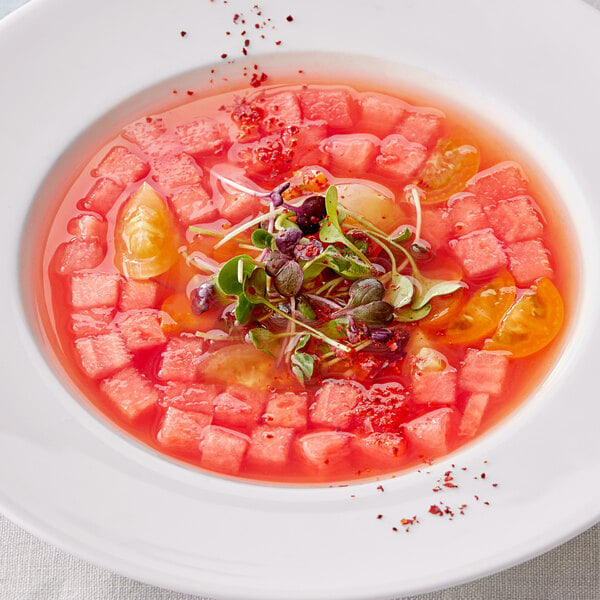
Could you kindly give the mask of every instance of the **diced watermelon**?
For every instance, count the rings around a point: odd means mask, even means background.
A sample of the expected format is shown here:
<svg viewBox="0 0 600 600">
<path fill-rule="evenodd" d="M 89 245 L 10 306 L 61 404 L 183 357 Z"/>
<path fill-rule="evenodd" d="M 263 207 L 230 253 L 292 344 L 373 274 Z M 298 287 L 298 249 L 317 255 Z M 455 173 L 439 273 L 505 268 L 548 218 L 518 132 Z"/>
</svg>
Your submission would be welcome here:
<svg viewBox="0 0 600 600">
<path fill-rule="evenodd" d="M 395 99 L 389 96 L 375 93 L 362 93 L 358 101 L 358 121 L 357 130 L 373 134 L 379 137 L 384 137 L 394 132 L 396 126 L 404 116 L 407 109 L 408 105 L 400 100 Z"/>
<path fill-rule="evenodd" d="M 449 440 L 454 424 L 456 412 L 451 408 L 441 408 L 429 412 L 405 424 L 403 429 L 410 448 L 421 456 L 428 457 L 434 457 L 447 453 Z"/>
<path fill-rule="evenodd" d="M 146 311 L 136 311 L 128 314 L 125 319 L 118 323 L 118 327 L 122 335 L 128 349 L 133 352 L 152 348 L 166 343 L 167 339 L 163 331 L 160 318 L 156 312 Z"/>
<path fill-rule="evenodd" d="M 76 312 L 71 315 L 70 329 L 76 337 L 94 336 L 105 332 L 112 321 L 115 313 L 114 307 L 100 307 Z"/>
<path fill-rule="evenodd" d="M 200 453 L 200 442 L 204 428 L 210 425 L 212 420 L 211 416 L 203 413 L 195 412 L 186 412 L 173 407 L 169 407 L 166 412 L 162 420 L 157 436 L 157 441 L 164 447 L 177 452 L 196 453 Z"/>
<path fill-rule="evenodd" d="M 215 423 L 235 427 L 249 427 L 256 423 L 263 412 L 266 400 L 263 392 L 237 385 L 230 385 L 225 393 L 219 394 L 214 400 L 214 413 Z"/>
<path fill-rule="evenodd" d="M 93 215 L 86 214 L 82 214 L 70 220 L 67 225 L 67 229 L 68 233 L 78 238 L 87 239 L 97 238 L 102 244 L 106 244 L 106 237 L 108 228 L 108 224 L 105 220 Z"/>
<path fill-rule="evenodd" d="M 168 155 L 157 158 L 152 165 L 153 174 L 152 178 L 162 186 L 168 189 L 173 189 L 179 187 L 201 183 L 202 172 L 191 157 L 185 153 L 181 153 L 176 155 Z"/>
<path fill-rule="evenodd" d="M 429 147 L 433 146 L 437 141 L 441 135 L 443 127 L 444 117 L 443 113 L 434 109 L 418 108 L 412 108 L 407 112 L 395 131 L 405 137 L 408 141 L 418 143 L 424 146 Z"/>
<path fill-rule="evenodd" d="M 411 375 L 411 380 L 413 392 L 413 403 L 418 404 L 454 404 L 456 400 L 457 372 L 454 368 L 448 366 L 443 370 L 438 371 L 414 369 Z"/>
<path fill-rule="evenodd" d="M 315 398 L 309 409 L 310 420 L 313 424 L 336 428 L 344 429 L 348 427 L 351 423 L 353 415 L 352 411 L 362 396 L 363 390 L 359 386 L 349 382 L 341 380 L 331 380 L 323 383 L 321 387 L 315 395 Z"/>
<path fill-rule="evenodd" d="M 290 126 L 284 129 L 281 135 L 285 146 L 291 150 L 291 167 L 304 167 L 310 165 L 318 165 L 325 162 L 325 154 L 321 148 L 321 142 L 327 137 L 327 124 L 323 121 L 317 121 L 309 122 L 305 121 L 301 126 Z"/>
<path fill-rule="evenodd" d="M 164 406 L 171 407 L 190 412 L 198 412 L 212 415 L 213 411 L 213 402 L 218 393 L 218 388 L 212 385 L 181 382 L 171 382 L 166 386 L 161 403 Z"/>
<path fill-rule="evenodd" d="M 369 136 L 359 136 L 351 134 L 345 135 L 338 135 L 325 139 L 322 143 L 322 147 L 328 158 L 328 165 L 335 172 L 340 171 L 347 175 L 362 175 L 366 174 L 370 167 L 378 152 L 377 144 L 379 139 Z"/>
<path fill-rule="evenodd" d="M 258 426 L 252 431 L 251 438 L 251 442 L 246 457 L 247 462 L 251 466 L 261 468 L 282 468 L 287 464 L 291 448 L 295 433 L 293 429 L 280 427 Z"/>
<path fill-rule="evenodd" d="M 476 174 L 466 185 L 466 191 L 475 194 L 484 207 L 501 200 L 525 194 L 527 190 L 527 181 L 521 170 L 520 166 L 517 163 L 506 161 L 497 164 Z"/>
<path fill-rule="evenodd" d="M 226 149 L 230 142 L 228 133 L 224 124 L 208 117 L 198 119 L 190 123 L 178 126 L 175 131 L 183 146 L 186 151 L 194 156 L 219 155 Z"/>
<path fill-rule="evenodd" d="M 219 212 L 217 208 L 202 185 L 199 184 L 182 188 L 173 194 L 171 198 L 172 205 L 179 220 L 183 225 L 187 226 L 193 223 L 204 223 L 214 221 L 218 216 Z"/>
<path fill-rule="evenodd" d="M 508 365 L 508 358 L 501 353 L 497 352 L 469 349 L 466 354 L 459 375 L 459 385 L 461 389 L 471 392 L 481 392 L 492 395 L 496 395 L 500 393 L 507 373 Z"/>
<path fill-rule="evenodd" d="M 302 119 L 302 115 L 300 106 L 297 95 L 292 92 L 282 92 L 273 95 L 260 98 L 257 102 L 258 106 L 263 110 L 263 118 L 262 125 L 265 132 L 270 133 L 280 130 L 289 125 L 299 125 Z"/>
<path fill-rule="evenodd" d="M 294 428 L 299 430 L 307 428 L 307 394 L 303 393 L 285 392 L 283 393 L 272 393 L 269 399 L 262 420 L 267 424 L 276 427 Z"/>
<path fill-rule="evenodd" d="M 157 305 L 159 285 L 155 282 L 150 280 L 139 280 L 125 279 L 121 284 L 121 293 L 119 301 L 119 310 L 124 311 L 135 310 L 147 308 L 153 308 Z"/>
<path fill-rule="evenodd" d="M 455 195 L 448 200 L 448 218 L 453 236 L 461 236 L 478 230 L 485 229 L 490 227 L 487 216 L 474 195 L 469 193 L 461 193 Z"/>
<path fill-rule="evenodd" d="M 124 184 L 116 182 L 111 179 L 106 177 L 97 179 L 87 194 L 78 204 L 78 208 L 95 212 L 105 216 L 113 206 L 118 198 L 125 188 Z"/>
<path fill-rule="evenodd" d="M 488 394 L 482 393 L 472 393 L 467 400 L 459 426 L 458 431 L 458 436 L 469 437 L 473 437 L 477 432 L 480 426 L 482 418 L 487 407 L 489 399 Z"/>
<path fill-rule="evenodd" d="M 148 117 L 124 128 L 121 133 L 122 137 L 138 146 L 144 151 L 152 147 L 156 142 L 166 131 L 163 118 L 158 117 Z"/>
<path fill-rule="evenodd" d="M 374 462 L 379 463 L 385 463 L 390 466 L 401 463 L 406 450 L 406 441 L 402 434 L 395 433 L 372 433 L 364 437 L 356 437 L 352 443 L 354 449 L 370 463 Z"/>
<path fill-rule="evenodd" d="M 549 252 L 540 239 L 515 242 L 507 246 L 507 252 L 509 260 L 509 269 L 513 276 L 518 286 L 527 286 L 536 280 L 542 277 L 553 277 L 553 271 L 549 257 Z"/>
<path fill-rule="evenodd" d="M 208 469 L 233 474 L 238 472 L 248 448 L 250 440 L 247 435 L 214 425 L 210 425 L 203 430 L 200 443 L 201 455 L 200 465 Z"/>
<path fill-rule="evenodd" d="M 149 170 L 148 164 L 123 146 L 113 146 L 92 173 L 93 176 L 100 176 L 107 177 L 122 185 L 127 185 L 143 178 L 148 174 Z"/>
<path fill-rule="evenodd" d="M 496 205 L 486 207 L 487 215 L 497 237 L 508 243 L 527 240 L 539 237 L 543 234 L 543 225 L 540 220 L 529 196 L 520 196 L 500 202 Z"/>
<path fill-rule="evenodd" d="M 260 212 L 262 205 L 259 198 L 250 194 L 243 192 L 225 195 L 220 211 L 221 215 L 225 218 L 234 223 L 238 222 L 246 218 L 256 216 Z"/>
<path fill-rule="evenodd" d="M 146 415 L 156 407 L 160 398 L 160 392 L 138 371 L 133 367 L 127 367 L 109 378 L 103 380 L 100 384 L 100 389 L 112 402 L 119 411 L 130 421 L 134 421 Z"/>
<path fill-rule="evenodd" d="M 507 256 L 501 243 L 495 236 L 491 229 L 476 231 L 449 242 L 451 248 L 461 264 L 466 275 L 473 280 L 493 275 L 506 266 L 508 262 Z"/>
<path fill-rule="evenodd" d="M 354 436 L 348 432 L 325 431 L 324 432 L 310 433 L 304 435 L 297 439 L 297 446 L 299 455 L 311 466 L 321 470 L 325 470 L 335 466 L 345 461 L 351 455 L 351 441 Z"/>
<path fill-rule="evenodd" d="M 106 252 L 106 247 L 97 238 L 87 239 L 75 238 L 67 242 L 63 243 L 59 245 L 55 253 L 54 262 L 57 272 L 64 275 L 85 269 L 91 269 L 97 267 L 104 259 Z"/>
<path fill-rule="evenodd" d="M 160 368 L 158 372 L 158 378 L 164 381 L 194 381 L 197 377 L 198 365 L 203 353 L 204 341 L 196 337 L 177 337 L 169 340 L 168 344 L 162 354 L 162 359 Z"/>
<path fill-rule="evenodd" d="M 353 99 L 351 95 L 348 91 L 339 89 L 314 89 L 301 92 L 299 97 L 303 115 L 306 120 L 322 120 L 326 121 L 329 127 L 334 130 L 338 130 L 351 129 L 356 119 L 356 107 Z"/>
<path fill-rule="evenodd" d="M 378 171 L 382 176 L 402 182 L 406 182 L 411 177 L 419 170 L 425 161 L 428 153 L 426 147 L 421 144 L 409 141 L 401 135 L 390 135 L 381 142 L 380 153 L 376 158 L 376 166 Z"/>
<path fill-rule="evenodd" d="M 71 303 L 74 308 L 81 309 L 100 307 L 116 307 L 119 298 L 120 278 L 118 274 L 114 273 L 107 273 L 86 272 L 74 274 L 71 279 Z"/>
<path fill-rule="evenodd" d="M 126 347 L 122 336 L 117 332 L 111 332 L 95 336 L 83 337 L 75 340 L 75 346 L 81 367 L 88 376 L 93 379 L 104 377 L 130 364 L 132 358 Z"/>
<path fill-rule="evenodd" d="M 436 207 L 423 207 L 422 212 L 422 231 L 425 232 L 426 239 L 431 245 L 434 250 L 442 248 L 446 246 L 449 240 L 451 232 L 451 225 L 449 220 L 447 211 L 445 209 Z"/>
</svg>

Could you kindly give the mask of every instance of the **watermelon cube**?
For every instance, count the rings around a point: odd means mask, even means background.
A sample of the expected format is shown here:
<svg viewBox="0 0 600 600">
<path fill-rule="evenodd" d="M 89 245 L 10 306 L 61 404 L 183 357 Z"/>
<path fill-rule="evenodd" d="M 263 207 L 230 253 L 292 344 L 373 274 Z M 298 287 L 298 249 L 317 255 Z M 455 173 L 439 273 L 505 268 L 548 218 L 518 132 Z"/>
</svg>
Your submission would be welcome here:
<svg viewBox="0 0 600 600">
<path fill-rule="evenodd" d="M 452 240 L 448 243 L 461 264 L 466 275 L 473 280 L 491 276 L 507 266 L 508 260 L 502 244 L 495 236 L 490 228 L 473 232 L 457 239 Z"/>
<path fill-rule="evenodd" d="M 480 392 L 492 395 L 498 395 L 501 391 L 507 373 L 508 365 L 508 359 L 503 353 L 473 349 L 469 349 L 466 354 L 462 364 L 459 376 L 459 385 L 461 389 L 471 392 Z"/>
<path fill-rule="evenodd" d="M 390 466 L 401 463 L 406 451 L 406 441 L 403 435 L 396 433 L 372 433 L 363 437 L 356 437 L 351 444 L 356 452 L 371 464 L 375 462 L 380 464 L 384 463 Z"/>
<path fill-rule="evenodd" d="M 357 130 L 370 133 L 382 138 L 394 132 L 397 125 L 404 116 L 408 108 L 407 104 L 401 101 L 385 95 L 374 93 L 362 93 L 358 101 L 358 121 Z"/>
<path fill-rule="evenodd" d="M 273 393 L 269 398 L 262 419 L 266 424 L 276 427 L 280 427 L 291 428 L 300 430 L 306 428 L 307 424 L 307 394 L 303 393 L 285 392 L 283 393 Z"/>
<path fill-rule="evenodd" d="M 196 337 L 182 337 L 171 338 L 162 354 L 161 364 L 158 373 L 158 378 L 164 381 L 193 381 L 197 378 L 198 370 L 198 365 L 202 356 L 204 344 L 202 340 Z"/>
<path fill-rule="evenodd" d="M 239 470 L 246 454 L 250 441 L 249 437 L 241 433 L 217 426 L 213 425 L 209 425 L 203 429 L 200 442 L 201 456 L 200 465 L 211 470 L 232 474 L 236 474 Z"/>
<path fill-rule="evenodd" d="M 149 167 L 147 163 L 123 146 L 113 146 L 92 173 L 94 177 L 100 176 L 107 177 L 123 185 L 127 185 L 143 178 L 149 173 Z"/>
<path fill-rule="evenodd" d="M 487 215 L 497 237 L 502 240 L 509 243 L 527 240 L 539 237 L 543 234 L 543 226 L 533 205 L 532 199 L 528 196 L 523 195 L 503 201 L 497 204 L 486 207 Z"/>
<path fill-rule="evenodd" d="M 509 269 L 513 276 L 518 286 L 527 286 L 536 280 L 543 277 L 553 277 L 553 271 L 549 257 L 549 252 L 540 239 L 515 242 L 507 246 L 507 251 L 509 262 Z"/>
<path fill-rule="evenodd" d="M 303 115 L 306 120 L 324 120 L 332 130 L 342 130 L 352 128 L 356 119 L 356 108 L 355 103 L 351 95 L 348 91 L 340 89 L 314 89 L 301 92 L 299 97 Z"/>
<path fill-rule="evenodd" d="M 234 223 L 250 217 L 254 217 L 260 212 L 262 205 L 259 198 L 253 195 L 243 192 L 225 195 L 220 210 L 221 215 L 226 219 Z"/>
<path fill-rule="evenodd" d="M 214 413 L 215 423 L 227 426 L 236 427 L 249 427 L 256 423 L 263 412 L 265 404 L 265 398 L 264 393 L 248 388 L 236 385 L 232 385 L 227 388 L 227 391 L 217 396 L 214 400 Z"/>
<path fill-rule="evenodd" d="M 125 188 L 123 183 L 113 181 L 112 179 L 105 177 L 97 179 L 87 194 L 78 204 L 78 208 L 95 212 L 103 216 L 107 214 L 113 206 L 118 198 Z"/>
<path fill-rule="evenodd" d="M 116 307 L 119 298 L 120 280 L 120 276 L 115 273 L 107 273 L 85 272 L 72 275 L 71 282 L 71 303 L 74 308 L 80 309 L 100 307 Z"/>
<path fill-rule="evenodd" d="M 401 135 L 390 135 L 381 142 L 380 153 L 375 159 L 377 171 L 383 176 L 401 182 L 407 182 L 421 168 L 427 157 L 428 152 L 425 146 L 421 144 L 409 141 Z"/>
<path fill-rule="evenodd" d="M 112 321 L 115 313 L 114 307 L 99 307 L 75 312 L 71 316 L 70 328 L 75 337 L 95 336 L 101 333 L 105 333 Z"/>
<path fill-rule="evenodd" d="M 198 184 L 182 188 L 176 192 L 171 197 L 171 203 L 180 222 L 185 226 L 195 223 L 204 223 L 212 221 L 218 218 L 219 212 L 217 208 L 202 185 Z"/>
<path fill-rule="evenodd" d="M 450 224 L 453 237 L 460 236 L 479 230 L 489 228 L 490 226 L 487 215 L 474 195 L 469 193 L 461 193 L 455 195 L 448 200 L 448 220 Z"/>
<path fill-rule="evenodd" d="M 292 92 L 282 92 L 269 96 L 265 96 L 259 99 L 257 103 L 259 107 L 263 110 L 263 119 L 262 124 L 263 130 L 267 133 L 272 133 L 290 125 L 299 125 L 302 120 L 302 114 L 297 95 Z"/>
<path fill-rule="evenodd" d="M 328 159 L 328 164 L 334 173 L 340 171 L 347 175 L 364 175 L 369 169 L 378 152 L 377 143 L 380 141 L 376 138 L 368 136 L 346 135 L 337 135 L 326 139 L 322 143 L 322 148 L 327 155 Z"/>
<path fill-rule="evenodd" d="M 130 312 L 123 320 L 118 323 L 118 327 L 122 335 L 128 350 L 133 352 L 153 348 L 166 343 L 167 339 L 162 329 L 160 317 L 156 312 L 146 311 Z"/>
<path fill-rule="evenodd" d="M 121 290 L 119 302 L 119 310 L 124 311 L 135 310 L 147 308 L 153 308 L 157 305 L 159 285 L 155 282 L 150 280 L 140 280 L 124 279 L 121 284 Z"/>
<path fill-rule="evenodd" d="M 88 377 L 95 379 L 104 377 L 130 364 L 132 358 L 126 347 L 122 336 L 117 332 L 111 332 L 95 336 L 83 337 L 75 340 L 75 347 L 79 362 L 81 367 Z"/>
<path fill-rule="evenodd" d="M 312 467 L 322 470 L 326 470 L 342 463 L 348 459 L 352 451 L 351 442 L 354 436 L 348 432 L 326 431 L 310 433 L 304 435 L 297 439 L 297 450 L 300 457 Z"/>
<path fill-rule="evenodd" d="M 404 118 L 396 128 L 396 132 L 401 135 L 409 141 L 417 143 L 427 147 L 432 147 L 440 137 L 443 129 L 444 115 L 439 111 L 432 109 L 420 108 L 412 108 L 406 112 Z"/>
<path fill-rule="evenodd" d="M 428 458 L 434 457 L 448 453 L 449 439 L 453 431 L 456 414 L 454 410 L 446 407 L 431 411 L 407 423 L 403 427 L 403 431 L 408 443 L 408 447 L 415 453 L 421 456 Z"/>
<path fill-rule="evenodd" d="M 309 409 L 310 420 L 313 424 L 318 425 L 335 428 L 345 429 L 349 427 L 351 423 L 353 415 L 352 411 L 359 401 L 363 394 L 363 389 L 357 385 L 347 381 L 334 380 L 324 382 L 320 389 L 315 393 L 315 398 Z"/>
<path fill-rule="evenodd" d="M 101 244 L 105 245 L 108 227 L 107 222 L 103 219 L 93 215 L 86 214 L 82 214 L 70 220 L 67 225 L 67 230 L 69 234 L 81 239 L 91 239 L 96 238 Z"/>
<path fill-rule="evenodd" d="M 489 396 L 485 393 L 473 393 L 468 397 L 458 429 L 458 435 L 464 437 L 473 437 L 479 429 L 481 422 L 489 401 Z"/>
<path fill-rule="evenodd" d="M 247 452 L 246 459 L 249 465 L 256 468 L 276 468 L 280 469 L 286 465 L 288 461 L 295 433 L 293 429 L 280 427 L 258 426 L 252 431 L 250 445 Z"/>
<path fill-rule="evenodd" d="M 192 412 L 198 412 L 212 415 L 213 411 L 213 402 L 218 393 L 218 387 L 205 384 L 198 384 L 183 382 L 169 382 L 164 391 L 164 395 L 161 401 L 161 405 L 176 408 L 183 411 Z"/>
<path fill-rule="evenodd" d="M 447 211 L 442 208 L 435 208 L 423 207 L 422 212 L 422 230 L 427 234 L 427 240 L 431 245 L 434 250 L 446 247 L 450 238 L 451 230 L 451 226 Z"/>
<path fill-rule="evenodd" d="M 84 269 L 92 269 L 98 266 L 104 259 L 106 252 L 106 247 L 96 238 L 88 239 L 74 238 L 68 242 L 63 243 L 59 245 L 55 253 L 53 261 L 56 269 L 59 274 L 66 275 Z"/>
<path fill-rule="evenodd" d="M 221 154 L 227 147 L 230 142 L 228 133 L 224 124 L 210 118 L 206 117 L 177 127 L 175 132 L 186 152 L 194 156 L 213 156 Z"/>
<path fill-rule="evenodd" d="M 442 370 L 426 370 L 414 369 L 411 374 L 411 379 L 413 394 L 413 402 L 416 404 L 454 404 L 456 400 L 457 374 L 456 370 L 451 367 L 447 366 Z"/>
<path fill-rule="evenodd" d="M 292 167 L 304 167 L 308 165 L 316 165 L 324 163 L 326 158 L 325 154 L 321 148 L 321 142 L 327 137 L 327 124 L 323 121 L 316 121 L 312 122 L 305 122 L 300 126 L 290 126 L 283 130 L 282 135 L 283 144 L 290 154 Z"/>
<path fill-rule="evenodd" d="M 202 434 L 205 428 L 211 424 L 212 417 L 206 414 L 197 412 L 186 412 L 173 407 L 168 407 L 161 422 L 157 437 L 157 441 L 164 447 L 172 451 L 188 453 L 199 453 Z"/>
<path fill-rule="evenodd" d="M 493 204 L 499 200 L 515 197 L 526 193 L 528 185 L 525 177 L 519 165 L 515 162 L 505 161 L 478 173 L 467 183 L 465 190 L 476 195 L 482 206 L 487 206 Z"/>
<path fill-rule="evenodd" d="M 160 392 L 138 371 L 133 367 L 127 367 L 109 378 L 103 380 L 100 384 L 100 389 L 127 420 L 135 421 L 153 411 L 159 402 Z"/>
<path fill-rule="evenodd" d="M 194 161 L 188 154 L 181 153 L 174 155 L 168 155 L 160 157 L 153 161 L 152 166 L 153 174 L 152 178 L 162 186 L 167 189 L 171 189 L 188 185 L 199 184 L 203 175 L 201 171 Z"/>
<path fill-rule="evenodd" d="M 148 117 L 124 128 L 121 133 L 122 137 L 135 144 L 144 151 L 149 150 L 166 131 L 163 118 L 157 117 Z"/>
</svg>

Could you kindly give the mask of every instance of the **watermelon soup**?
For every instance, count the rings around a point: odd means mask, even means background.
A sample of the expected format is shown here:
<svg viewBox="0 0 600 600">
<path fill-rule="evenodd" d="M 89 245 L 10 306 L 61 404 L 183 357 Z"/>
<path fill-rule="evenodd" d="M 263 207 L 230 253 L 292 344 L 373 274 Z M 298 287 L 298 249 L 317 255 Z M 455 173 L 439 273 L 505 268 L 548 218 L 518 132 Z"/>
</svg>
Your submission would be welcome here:
<svg viewBox="0 0 600 600">
<path fill-rule="evenodd" d="M 115 425 L 159 452 L 211 472 L 253 480 L 294 484 L 325 484 L 387 476 L 446 455 L 490 429 L 536 389 L 558 356 L 575 288 L 572 244 L 559 208 L 518 153 L 465 115 L 399 96 L 337 85 L 278 85 L 194 99 L 159 114 L 141 114 L 87 160 L 60 200 L 43 243 L 43 271 L 35 296 L 48 341 L 68 378 Z"/>
</svg>

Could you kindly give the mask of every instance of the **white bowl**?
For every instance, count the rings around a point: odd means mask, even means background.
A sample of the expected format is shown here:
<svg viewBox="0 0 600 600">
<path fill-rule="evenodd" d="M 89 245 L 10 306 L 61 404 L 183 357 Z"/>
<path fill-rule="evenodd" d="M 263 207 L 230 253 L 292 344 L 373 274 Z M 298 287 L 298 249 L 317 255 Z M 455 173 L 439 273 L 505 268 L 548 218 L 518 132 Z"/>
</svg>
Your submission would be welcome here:
<svg viewBox="0 0 600 600">
<path fill-rule="evenodd" d="M 251 16 L 250 3 L 188 0 L 151 4 L 142 0 L 107 0 L 101 4 L 76 0 L 35 0 L 0 23 L 0 82 L 0 158 L 4 212 L 0 225 L 0 272 L 6 287 L 0 302 L 3 339 L 0 413 L 0 507 L 10 518 L 46 540 L 103 567 L 159 586 L 222 598 L 291 599 L 378 598 L 422 592 L 482 576 L 535 556 L 590 526 L 600 518 L 600 406 L 597 389 L 600 278 L 598 141 L 600 137 L 600 15 L 581 2 L 528 0 L 390 2 L 261 2 L 261 8 L 277 27 L 253 38 L 249 60 L 274 77 L 302 69 L 307 81 L 330 76 L 339 82 L 360 79 L 378 89 L 408 85 L 443 98 L 442 104 L 457 103 L 505 132 L 546 176 L 571 219 L 579 258 L 575 268 L 581 284 L 567 342 L 554 368 L 531 398 L 487 435 L 423 472 L 413 472 L 382 482 L 331 488 L 300 488 L 254 485 L 207 475 L 164 458 L 119 432 L 81 400 L 73 386 L 59 377 L 56 362 L 41 345 L 31 294 L 31 279 L 37 252 L 35 237 L 68 174 L 85 163 L 85 153 L 129 118 L 172 102 L 171 89 L 198 89 L 216 63 L 216 76 L 243 83 L 240 66 L 218 59 L 222 51 L 238 57 L 240 40 L 226 35 L 236 11 Z M 428 514 L 428 506 L 441 500 L 454 507 L 467 503 L 466 513 L 451 520 Z M 434 494 L 435 480 L 454 463 L 460 488 Z M 406 534 L 398 520 L 414 515 L 421 519 Z"/>
</svg>

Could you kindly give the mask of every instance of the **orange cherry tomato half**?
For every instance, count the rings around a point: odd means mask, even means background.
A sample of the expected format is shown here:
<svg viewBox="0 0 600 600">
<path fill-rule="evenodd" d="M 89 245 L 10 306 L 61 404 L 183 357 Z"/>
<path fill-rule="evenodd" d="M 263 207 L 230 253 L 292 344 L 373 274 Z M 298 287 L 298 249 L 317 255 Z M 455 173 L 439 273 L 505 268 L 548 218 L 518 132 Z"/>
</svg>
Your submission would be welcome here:
<svg viewBox="0 0 600 600">
<path fill-rule="evenodd" d="M 533 354 L 544 348 L 556 337 L 562 326 L 564 319 L 564 307 L 561 295 L 549 278 L 543 278 L 520 297 L 505 315 L 492 338 L 486 341 L 484 348 L 491 350 L 508 350 L 515 359 Z"/>
<path fill-rule="evenodd" d="M 480 162 L 480 155 L 477 148 L 468 144 L 461 144 L 457 141 L 444 139 L 439 141 L 436 147 L 418 175 L 417 185 L 426 193 L 423 203 L 427 204 L 440 202 L 461 191 L 465 188 L 467 181 L 477 173 Z"/>
<path fill-rule="evenodd" d="M 452 344 L 467 344 L 482 340 L 494 332 L 501 320 L 516 298 L 516 288 L 514 280 L 508 271 L 503 271 L 489 283 L 482 286 L 470 297 L 458 313 L 439 334 L 436 339 L 441 343 Z"/>
<path fill-rule="evenodd" d="M 170 333 L 205 331 L 214 328 L 216 320 L 218 316 L 218 310 L 212 309 L 200 315 L 194 314 L 191 309 L 191 301 L 185 293 L 177 293 L 166 298 L 161 307 L 162 312 L 161 323 L 163 330 Z"/>
<path fill-rule="evenodd" d="M 456 318 L 465 302 L 465 288 L 460 288 L 453 293 L 443 296 L 434 297 L 430 302 L 432 308 L 428 315 L 419 321 L 419 326 L 428 331 L 436 331 L 448 326 L 449 323 Z"/>
</svg>

